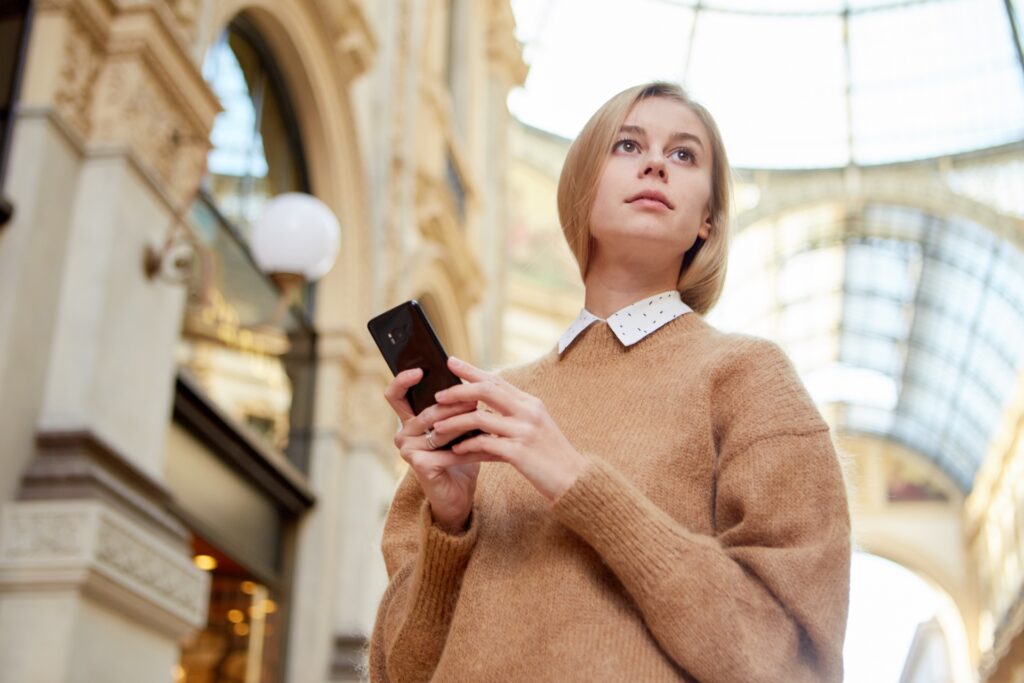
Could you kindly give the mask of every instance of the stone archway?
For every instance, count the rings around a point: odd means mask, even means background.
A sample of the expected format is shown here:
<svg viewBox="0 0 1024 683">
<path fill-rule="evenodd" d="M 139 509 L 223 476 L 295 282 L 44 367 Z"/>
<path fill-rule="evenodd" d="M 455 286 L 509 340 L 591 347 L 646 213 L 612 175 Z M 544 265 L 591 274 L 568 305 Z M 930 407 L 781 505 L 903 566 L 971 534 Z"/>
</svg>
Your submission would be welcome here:
<svg viewBox="0 0 1024 683">
<path fill-rule="evenodd" d="M 855 549 L 887 559 L 909 569 L 931 586 L 941 598 L 938 619 L 949 648 L 953 679 L 957 683 L 975 682 L 979 656 L 977 633 L 978 607 L 964 539 L 963 497 L 952 481 L 924 457 L 901 446 L 875 437 L 843 436 L 836 440 L 848 462 Z M 916 479 L 917 498 L 901 497 L 893 480 Z"/>
</svg>

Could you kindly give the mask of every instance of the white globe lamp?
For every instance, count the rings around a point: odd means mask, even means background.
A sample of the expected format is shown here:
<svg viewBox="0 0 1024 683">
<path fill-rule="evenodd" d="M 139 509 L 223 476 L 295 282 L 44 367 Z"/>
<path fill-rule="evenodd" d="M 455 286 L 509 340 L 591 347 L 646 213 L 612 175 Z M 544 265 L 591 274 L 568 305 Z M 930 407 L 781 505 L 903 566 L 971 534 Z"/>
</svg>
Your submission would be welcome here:
<svg viewBox="0 0 1024 683">
<path fill-rule="evenodd" d="M 327 273 L 334 265 L 340 248 L 340 226 L 334 213 L 320 199 L 305 193 L 291 192 L 279 195 L 267 202 L 253 229 L 250 242 L 253 257 L 260 269 L 271 277 L 282 289 L 282 301 L 286 307 L 302 283 L 315 281 Z"/>
</svg>

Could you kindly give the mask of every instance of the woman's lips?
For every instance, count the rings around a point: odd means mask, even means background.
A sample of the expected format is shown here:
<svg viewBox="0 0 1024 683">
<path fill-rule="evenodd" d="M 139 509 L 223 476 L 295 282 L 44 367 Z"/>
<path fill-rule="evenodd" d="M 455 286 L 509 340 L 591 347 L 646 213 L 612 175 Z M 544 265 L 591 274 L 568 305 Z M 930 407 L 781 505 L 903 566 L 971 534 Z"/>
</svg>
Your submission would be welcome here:
<svg viewBox="0 0 1024 683">
<path fill-rule="evenodd" d="M 651 190 L 645 190 L 635 195 L 626 202 L 644 208 L 652 208 L 669 210 L 673 208 L 667 197 L 660 192 Z"/>
</svg>

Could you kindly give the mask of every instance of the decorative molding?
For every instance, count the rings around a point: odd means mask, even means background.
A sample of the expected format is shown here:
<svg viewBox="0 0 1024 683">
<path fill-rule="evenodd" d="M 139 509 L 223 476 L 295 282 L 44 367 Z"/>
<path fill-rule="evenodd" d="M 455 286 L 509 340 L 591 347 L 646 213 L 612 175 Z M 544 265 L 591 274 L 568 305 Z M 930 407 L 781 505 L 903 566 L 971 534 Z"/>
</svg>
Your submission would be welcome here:
<svg viewBox="0 0 1024 683">
<path fill-rule="evenodd" d="M 171 10 L 180 28 L 187 36 L 193 37 L 196 29 L 200 11 L 200 4 L 199 0 L 170 0 Z"/>
<path fill-rule="evenodd" d="M 209 144 L 205 135 L 199 136 L 172 100 L 159 86 L 144 64 L 136 58 L 119 57 L 108 60 L 97 79 L 93 103 L 91 143 L 103 146 L 125 146 L 140 159 L 143 165 L 153 172 L 176 204 L 183 204 L 192 196 L 204 171 Z"/>
<path fill-rule="evenodd" d="M 192 565 L 188 558 L 167 555 L 167 551 L 150 544 L 121 521 L 116 522 L 105 514 L 97 532 L 96 559 L 99 565 L 140 586 L 151 590 L 164 597 L 187 613 L 192 612 L 197 624 L 205 623 L 205 608 L 206 582 L 202 580 L 206 575 Z"/>
<path fill-rule="evenodd" d="M 90 110 L 95 90 L 95 84 L 103 62 L 103 54 L 101 45 L 94 32 L 87 29 L 85 24 L 72 13 L 68 14 L 68 30 L 58 84 L 54 97 L 54 107 L 70 127 L 81 139 L 87 139 L 91 130 Z"/>
<path fill-rule="evenodd" d="M 209 576 L 192 565 L 185 549 L 172 545 L 100 501 L 21 501 L 4 506 L 0 542 L 0 592 L 75 590 L 93 597 L 102 603 L 164 633 L 179 637 L 206 623 Z"/>
<path fill-rule="evenodd" d="M 515 37 L 515 21 L 510 2 L 506 0 L 491 0 L 489 20 L 487 26 L 487 53 L 489 61 L 499 72 L 504 74 L 506 78 L 505 86 L 510 89 L 524 84 L 529 70 L 522 56 L 522 46 Z"/>
<path fill-rule="evenodd" d="M 417 175 L 415 202 L 416 222 L 425 238 L 439 244 L 447 258 L 453 282 L 453 288 L 459 298 L 460 305 L 463 311 L 468 310 L 479 301 L 485 280 L 476 255 L 469 247 L 465 231 L 460 227 L 451 193 L 446 184 L 421 170 Z"/>
<path fill-rule="evenodd" d="M 86 552 L 86 540 L 83 532 L 86 522 L 80 511 L 56 510 L 37 511 L 31 517 L 27 514 L 6 514 L 4 519 L 2 543 L 0 557 L 18 560 L 29 558 L 61 558 L 74 557 Z"/>
<path fill-rule="evenodd" d="M 19 500 L 27 501 L 102 500 L 151 528 L 172 543 L 186 544 L 189 536 L 185 526 L 166 509 L 171 495 L 165 488 L 131 463 L 130 459 L 118 452 L 91 431 L 45 431 L 37 434 L 35 456 L 24 473 L 18 495 Z"/>
<path fill-rule="evenodd" d="M 350 78 L 358 77 L 371 69 L 378 47 L 378 43 L 360 2 L 356 0 L 319 0 L 316 4 L 320 14 L 324 21 L 328 32 Z"/>
<path fill-rule="evenodd" d="M 73 0 L 44 3 L 45 12 L 62 15 L 66 30 L 42 37 L 64 41 L 58 79 L 52 95 L 54 111 L 89 150 L 123 150 L 129 153 L 175 208 L 190 201 L 203 174 L 209 145 L 208 135 L 220 106 L 189 54 L 188 37 L 193 32 L 198 10 L 197 0 L 178 0 L 171 3 L 146 1 Z"/>
</svg>

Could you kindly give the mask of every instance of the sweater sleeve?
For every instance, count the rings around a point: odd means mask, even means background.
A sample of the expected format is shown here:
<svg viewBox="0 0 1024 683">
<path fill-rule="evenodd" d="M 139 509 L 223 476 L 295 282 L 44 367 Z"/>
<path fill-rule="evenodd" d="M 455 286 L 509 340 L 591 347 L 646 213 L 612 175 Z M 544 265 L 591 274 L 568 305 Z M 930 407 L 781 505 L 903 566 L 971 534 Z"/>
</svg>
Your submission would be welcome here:
<svg viewBox="0 0 1024 683">
<path fill-rule="evenodd" d="M 719 365 L 712 379 L 712 404 L 727 406 L 711 417 L 717 454 L 713 536 L 691 532 L 658 506 L 611 465 L 593 456 L 583 474 L 553 505 L 554 515 L 593 547 L 624 585 L 665 654 L 703 683 L 769 681 L 812 682 L 842 681 L 842 649 L 848 605 L 850 554 L 850 523 L 843 476 L 826 426 L 781 349 L 769 342 L 751 339 Z"/>
<path fill-rule="evenodd" d="M 430 508 L 413 474 L 409 471 L 399 487 L 385 523 L 382 545 L 389 583 L 379 606 L 369 651 L 369 672 L 371 681 L 398 683 L 430 680 L 442 652 L 464 572 L 478 535 L 476 515 L 471 513 L 468 531 L 458 536 L 448 534 L 433 523 Z"/>
</svg>

